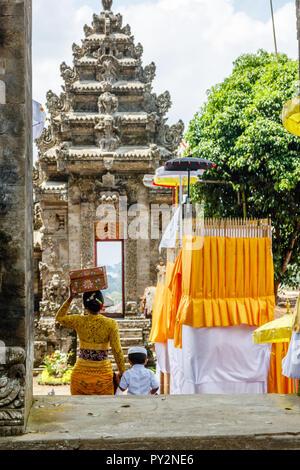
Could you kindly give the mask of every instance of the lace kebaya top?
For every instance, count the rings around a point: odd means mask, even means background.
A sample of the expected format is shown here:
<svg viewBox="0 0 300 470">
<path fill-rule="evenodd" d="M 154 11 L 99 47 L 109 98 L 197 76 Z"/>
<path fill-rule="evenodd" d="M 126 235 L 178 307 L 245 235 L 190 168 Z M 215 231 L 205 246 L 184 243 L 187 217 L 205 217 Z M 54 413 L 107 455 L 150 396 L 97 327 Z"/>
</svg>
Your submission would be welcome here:
<svg viewBox="0 0 300 470">
<path fill-rule="evenodd" d="M 76 315 L 67 315 L 72 301 L 68 299 L 59 309 L 56 315 L 56 321 L 66 327 L 72 328 L 76 331 L 80 341 L 80 348 L 85 350 L 102 351 L 107 351 L 111 345 L 111 348 L 118 368 L 121 375 L 125 370 L 125 363 L 123 353 L 120 342 L 118 327 L 117 322 L 100 314 Z"/>
</svg>

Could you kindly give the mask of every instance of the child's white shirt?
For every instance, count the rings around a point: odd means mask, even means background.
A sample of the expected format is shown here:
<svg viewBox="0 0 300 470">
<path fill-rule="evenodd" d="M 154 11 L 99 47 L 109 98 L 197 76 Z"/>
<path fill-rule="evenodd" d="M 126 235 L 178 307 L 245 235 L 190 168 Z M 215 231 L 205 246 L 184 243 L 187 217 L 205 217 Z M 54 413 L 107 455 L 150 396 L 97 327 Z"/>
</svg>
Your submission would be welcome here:
<svg viewBox="0 0 300 470">
<path fill-rule="evenodd" d="M 159 387 L 159 383 L 157 378 L 152 370 L 148 369 L 142 364 L 135 364 L 132 368 L 126 371 L 122 376 L 120 383 L 120 387 L 125 390 L 128 389 L 128 394 L 137 395 L 145 395 L 150 394 L 151 390 Z"/>
</svg>

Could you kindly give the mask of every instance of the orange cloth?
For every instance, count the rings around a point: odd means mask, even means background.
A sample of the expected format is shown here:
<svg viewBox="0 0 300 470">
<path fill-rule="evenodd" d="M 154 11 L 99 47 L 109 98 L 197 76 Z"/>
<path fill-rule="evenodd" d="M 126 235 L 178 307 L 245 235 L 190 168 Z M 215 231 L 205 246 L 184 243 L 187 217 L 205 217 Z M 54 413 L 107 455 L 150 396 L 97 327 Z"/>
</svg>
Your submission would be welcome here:
<svg viewBox="0 0 300 470">
<path fill-rule="evenodd" d="M 271 352 L 270 367 L 268 379 L 268 393 L 275 393 L 284 394 L 295 393 L 293 382 L 293 380 L 289 378 L 282 375 L 282 360 L 286 355 L 288 350 L 289 344 L 288 342 L 282 342 L 280 343 L 273 343 L 272 346 Z"/>
<path fill-rule="evenodd" d="M 172 291 L 170 287 L 170 283 L 174 267 L 174 263 L 168 262 L 166 266 L 166 271 L 165 284 L 158 283 L 155 296 L 154 301 L 152 316 L 152 327 L 149 340 L 152 342 L 167 343 L 168 337 L 167 333 L 168 329 L 168 320 L 172 306 Z"/>
<path fill-rule="evenodd" d="M 181 275 L 182 257 L 182 250 L 181 250 L 172 269 L 171 278 L 168 286 L 171 292 L 171 296 L 170 303 L 167 313 L 167 339 L 174 339 L 175 326 L 176 322 L 177 312 L 181 297 L 182 273 Z"/>
<path fill-rule="evenodd" d="M 71 395 L 114 395 L 113 374 L 112 366 L 110 361 L 106 360 L 99 362 L 87 361 L 82 359 L 78 359 L 72 371 L 70 385 Z"/>
<path fill-rule="evenodd" d="M 201 237 L 184 237 L 181 259 L 178 263 L 177 269 L 182 278 L 182 290 L 181 299 L 178 307 L 174 335 L 174 343 L 176 347 L 181 347 L 181 332 L 182 324 L 197 328 L 204 327 L 230 326 L 244 324 L 252 326 L 259 326 L 273 319 L 275 303 L 273 282 L 274 272 L 270 238 Z M 195 244 L 191 250 L 191 239 Z"/>
<path fill-rule="evenodd" d="M 166 336 L 165 325 L 162 320 L 163 310 L 163 300 L 164 296 L 165 284 L 157 283 L 153 306 L 152 315 L 152 326 L 149 338 L 149 341 L 153 342 L 157 342 L 166 343 Z"/>
</svg>

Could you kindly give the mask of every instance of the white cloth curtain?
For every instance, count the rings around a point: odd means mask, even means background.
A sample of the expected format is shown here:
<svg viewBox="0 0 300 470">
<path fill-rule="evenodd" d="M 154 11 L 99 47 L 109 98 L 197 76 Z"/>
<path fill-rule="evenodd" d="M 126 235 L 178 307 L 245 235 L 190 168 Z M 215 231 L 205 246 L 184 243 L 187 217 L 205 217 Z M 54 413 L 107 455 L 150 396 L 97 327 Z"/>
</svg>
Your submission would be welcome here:
<svg viewBox="0 0 300 470">
<path fill-rule="evenodd" d="M 155 350 L 158 366 L 159 364 L 159 370 L 164 373 L 170 373 L 170 365 L 169 360 L 168 349 L 167 344 L 161 343 L 155 343 Z"/>
<path fill-rule="evenodd" d="M 170 367 L 170 394 L 183 394 L 184 381 L 185 381 L 183 369 L 183 362 L 182 349 L 176 348 L 174 346 L 174 340 L 168 340 L 168 352 Z"/>
<path fill-rule="evenodd" d="M 192 394 L 199 393 L 214 393 L 223 394 L 246 393 L 267 393 L 267 384 L 271 351 L 271 344 L 253 344 L 252 332 L 257 328 L 245 325 L 226 327 L 202 328 L 192 328 L 183 324 L 182 333 L 182 350 L 176 357 L 172 350 L 172 346 L 169 341 L 169 354 L 170 358 L 172 393 Z"/>
<path fill-rule="evenodd" d="M 300 379 L 300 333 L 293 332 L 292 335 L 287 354 L 282 361 L 282 374 L 287 377 L 295 379 Z"/>
</svg>

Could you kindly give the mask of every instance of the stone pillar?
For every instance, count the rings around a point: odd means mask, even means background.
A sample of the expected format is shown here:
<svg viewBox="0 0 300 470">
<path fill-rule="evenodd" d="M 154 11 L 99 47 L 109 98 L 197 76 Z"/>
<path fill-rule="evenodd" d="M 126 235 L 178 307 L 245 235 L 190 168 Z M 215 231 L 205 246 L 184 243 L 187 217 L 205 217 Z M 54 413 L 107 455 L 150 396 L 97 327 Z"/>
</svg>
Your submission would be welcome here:
<svg viewBox="0 0 300 470">
<path fill-rule="evenodd" d="M 150 239 L 151 235 L 150 224 L 151 219 L 150 212 L 148 193 L 147 189 L 142 185 L 140 185 L 137 192 L 137 200 L 138 204 L 147 209 L 148 213 L 148 218 L 145 213 L 140 214 L 144 220 L 147 232 L 147 238 L 142 238 L 137 240 L 137 279 L 136 277 L 137 293 L 136 291 L 138 306 L 140 303 L 140 301 L 144 294 L 145 288 L 151 285 L 150 278 Z"/>
<path fill-rule="evenodd" d="M 31 0 L 0 0 L 0 81 L 1 85 L 0 100 L 0 271 L 0 343 L 2 354 L 0 354 L 0 436 L 9 436 L 23 433 L 32 401 L 33 329 L 34 292 L 33 277 L 33 219 L 32 186 L 32 139 L 31 48 Z"/>
</svg>

